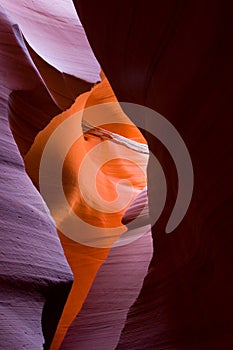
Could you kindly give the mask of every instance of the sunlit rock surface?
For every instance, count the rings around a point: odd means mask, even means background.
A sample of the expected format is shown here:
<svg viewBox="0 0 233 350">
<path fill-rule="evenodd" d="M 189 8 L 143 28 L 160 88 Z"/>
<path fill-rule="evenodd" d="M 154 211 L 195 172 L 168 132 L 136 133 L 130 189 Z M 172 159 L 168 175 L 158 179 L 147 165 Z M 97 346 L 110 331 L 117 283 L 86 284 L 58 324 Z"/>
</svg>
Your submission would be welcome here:
<svg viewBox="0 0 233 350">
<path fill-rule="evenodd" d="M 89 82 L 94 83 L 99 80 L 99 75 L 100 69 L 88 42 L 83 28 L 79 20 L 72 1 L 70 0 L 59 0 L 51 1 L 41 0 L 37 1 L 29 0 L 30 1 L 23 0 L 13 1 L 1 0 L 1 4 L 8 12 L 14 20 L 20 27 L 25 37 L 32 49 L 48 63 L 60 71 L 80 78 Z"/>
<path fill-rule="evenodd" d="M 74 283 L 58 325 L 51 349 L 59 348 L 69 327 L 76 317 L 80 320 L 79 313 L 82 309 L 97 274 L 102 282 L 96 282 L 98 287 L 104 289 L 106 296 L 101 296 L 106 301 L 101 303 L 94 291 L 90 297 L 93 306 L 91 311 L 87 306 L 84 315 L 85 319 L 92 319 L 95 314 L 101 314 L 104 321 L 111 311 L 110 307 L 104 307 L 108 300 L 108 304 L 118 308 L 118 327 L 114 327 L 114 332 L 107 332 L 112 327 L 96 319 L 97 330 L 105 335 L 105 346 L 113 347 L 120 335 L 128 309 L 138 295 L 151 258 L 152 248 L 152 242 L 150 238 L 150 224 L 128 230 L 122 222 L 126 209 L 135 197 L 139 197 L 140 193 L 146 186 L 146 168 L 148 160 L 148 148 L 142 135 L 136 127 L 122 111 L 108 82 L 105 78 L 90 91 L 79 96 L 71 108 L 54 118 L 37 136 L 32 146 L 24 159 L 27 171 L 36 187 L 40 190 L 46 201 L 57 224 L 58 233 L 66 256 L 74 275 Z M 74 330 L 75 338 L 75 346 L 86 347 L 94 346 L 88 336 L 84 343 L 79 344 L 79 336 L 83 338 L 79 328 Z M 59 184 L 60 159 L 64 159 L 62 166 L 63 187 L 60 193 Z M 130 243 L 130 239 L 141 237 L 148 232 L 147 237 L 140 238 L 140 245 Z M 118 240 L 122 239 L 123 243 L 128 245 L 127 249 L 118 248 Z M 48 159 L 46 167 L 41 173 L 41 165 L 44 160 L 45 154 Z M 106 277 L 101 267 L 103 263 L 111 273 Z M 112 207 L 113 212 L 107 211 L 118 194 L 120 198 Z M 98 115 L 102 127 L 94 126 Z M 95 347 L 102 347 L 104 343 L 96 340 Z M 113 294 L 115 281 L 119 281 L 117 291 Z M 117 189 L 117 184 L 124 179 L 124 186 Z M 85 322 L 86 331 L 90 332 L 90 324 Z M 101 151 L 95 155 L 91 153 L 100 147 Z M 85 160 L 86 170 L 82 174 L 82 167 Z M 81 132 L 81 136 L 73 136 L 77 130 Z M 147 201 L 147 196 L 143 196 L 144 206 Z M 125 289 L 126 284 L 131 291 L 127 293 Z M 64 201 L 63 190 L 66 195 Z M 143 259 L 136 259 L 141 255 Z M 86 132 L 82 134 L 83 127 Z M 46 145 L 50 145 L 49 151 Z M 102 119 L 105 114 L 106 120 Z M 130 279 L 125 276 L 130 275 Z"/>
</svg>

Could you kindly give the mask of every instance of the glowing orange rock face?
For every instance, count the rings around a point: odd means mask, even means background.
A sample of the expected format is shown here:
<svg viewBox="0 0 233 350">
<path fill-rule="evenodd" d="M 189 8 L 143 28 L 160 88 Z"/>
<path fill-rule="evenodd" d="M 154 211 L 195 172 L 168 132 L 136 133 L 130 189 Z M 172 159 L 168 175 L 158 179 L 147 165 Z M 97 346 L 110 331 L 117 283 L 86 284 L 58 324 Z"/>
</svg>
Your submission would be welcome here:
<svg viewBox="0 0 233 350">
<path fill-rule="evenodd" d="M 80 310 L 92 284 L 99 268 L 107 258 L 110 248 L 127 229 L 121 222 L 123 215 L 136 196 L 146 185 L 146 178 L 145 173 L 148 155 L 138 153 L 139 165 L 129 159 L 121 159 L 121 149 L 125 147 L 116 142 L 106 142 L 106 138 L 114 138 L 115 134 L 126 143 L 128 138 L 139 144 L 146 144 L 145 140 L 135 125 L 130 122 L 117 103 L 116 98 L 106 78 L 104 80 L 90 91 L 78 97 L 75 103 L 71 108 L 54 118 L 51 122 L 36 138 L 34 143 L 25 158 L 26 169 L 35 185 L 39 188 L 40 166 L 41 159 L 47 143 L 58 127 L 73 115 L 78 115 L 77 119 L 80 126 L 87 116 L 88 122 L 93 118 L 95 122 L 95 112 L 92 117 L 86 115 L 90 107 L 107 103 L 114 103 L 114 109 L 111 104 L 107 108 L 109 114 L 114 113 L 115 122 L 103 125 L 97 130 L 91 127 L 72 144 L 65 157 L 62 172 L 62 184 L 70 209 L 68 215 L 62 208 L 58 198 L 57 208 L 49 208 L 57 224 L 58 232 L 65 254 L 74 275 L 74 282 L 50 349 L 58 349 L 70 325 Z M 94 227 L 97 235 L 101 235 L 104 228 L 106 236 L 101 244 L 89 242 L 85 244 L 77 238 L 68 235 L 61 230 L 59 224 L 68 221 L 70 213 L 74 213 L 89 227 Z M 122 193 L 130 184 L 132 188 L 130 200 L 126 201 L 124 205 L 116 199 L 120 196 L 117 190 L 118 181 L 123 181 Z M 91 201 L 95 202 L 94 191 L 91 181 L 92 172 L 97 165 L 95 181 L 97 196 L 101 197 L 106 207 L 98 207 L 98 202 L 93 205 Z M 83 177 L 84 189 L 80 188 L 77 178 L 85 156 L 87 159 L 86 172 Z M 103 162 L 98 168 L 93 150 L 100 145 L 103 158 Z M 60 144 L 54 148 L 53 158 L 60 157 L 63 140 L 60 140 Z M 115 210 L 109 210 L 109 205 L 116 202 Z M 84 231 L 78 234 L 84 236 L 88 233 Z M 53 180 L 48 178 L 47 182 L 52 184 Z M 110 156 L 106 158 L 104 154 L 109 152 Z M 84 227 L 80 226 L 79 232 Z"/>
</svg>

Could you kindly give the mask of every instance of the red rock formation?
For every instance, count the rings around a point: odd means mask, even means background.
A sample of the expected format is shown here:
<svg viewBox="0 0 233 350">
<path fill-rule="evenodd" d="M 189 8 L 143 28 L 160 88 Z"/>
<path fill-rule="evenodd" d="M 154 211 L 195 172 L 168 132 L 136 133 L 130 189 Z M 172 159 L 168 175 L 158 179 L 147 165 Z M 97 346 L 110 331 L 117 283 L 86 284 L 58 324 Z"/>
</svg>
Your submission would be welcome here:
<svg viewBox="0 0 233 350">
<path fill-rule="evenodd" d="M 75 263 L 76 255 L 67 255 L 75 273 L 76 282 L 74 291 L 80 281 L 91 281 L 86 291 L 87 296 L 67 304 L 75 318 L 60 349 L 117 349 L 228 350 L 233 346 L 232 318 L 233 308 L 231 212 L 232 214 L 232 133 L 231 129 L 232 109 L 233 52 L 232 45 L 232 6 L 230 1 L 131 1 L 105 1 L 73 0 L 91 46 L 119 101 L 136 103 L 153 109 L 170 121 L 186 143 L 194 168 L 194 190 L 192 200 L 186 215 L 174 232 L 166 235 L 165 228 L 174 205 L 179 186 L 176 165 L 165 146 L 151 134 L 146 118 L 143 132 L 151 150 L 157 157 L 165 172 L 168 190 L 166 204 L 161 216 L 153 227 L 154 255 L 142 289 L 141 285 L 151 254 L 151 242 L 149 234 L 127 246 L 114 248 L 104 263 L 100 262 L 96 279 L 83 268 L 81 277 Z M 71 3 L 66 0 L 59 2 L 59 6 L 44 0 L 36 2 L 9 1 L 1 0 L 6 12 L 1 7 L 0 56 L 1 97 L 0 176 L 1 265 L 1 281 L 3 288 L 1 294 L 1 347 L 8 349 L 41 349 L 45 338 L 45 348 L 49 347 L 60 317 L 61 333 L 54 343 L 59 345 L 72 319 L 68 317 L 67 325 L 60 316 L 72 282 L 72 275 L 66 261 L 52 220 L 40 196 L 27 176 L 19 152 L 24 157 L 29 151 L 37 135 L 46 128 L 55 115 L 69 107 L 77 96 L 99 80 L 99 66 L 86 39 L 84 31 Z M 157 178 L 150 161 L 148 172 L 149 209 L 152 217 Z M 146 199 L 141 193 L 121 221 L 128 226 Z M 63 246 L 70 247 L 79 245 L 60 234 Z M 84 259 L 78 259 L 81 265 L 88 260 L 86 254 Z M 82 309 L 76 316 L 81 299 Z M 23 37 L 15 22 L 19 24 L 23 32 Z M 147 223 L 142 216 L 142 226 Z M 15 144 L 10 127 L 19 148 Z"/>
<path fill-rule="evenodd" d="M 119 101 L 134 102 L 154 109 L 170 121 L 180 133 L 186 144 L 190 153 L 194 170 L 194 190 L 191 205 L 182 223 L 169 235 L 165 234 L 165 226 L 173 206 L 177 190 L 177 176 L 174 165 L 163 146 L 147 132 L 145 136 L 153 153 L 157 155 L 165 170 L 169 191 L 165 210 L 153 230 L 155 250 L 153 261 L 139 299 L 131 309 L 117 349 L 226 349 L 232 348 L 232 317 L 233 305 L 231 296 L 233 291 L 232 276 L 232 234 L 232 222 L 231 218 L 232 206 L 232 135 L 231 137 L 233 55 L 232 44 L 232 5 L 230 1 L 221 2 L 217 1 L 155 1 L 100 1 L 95 4 L 87 0 L 74 1 L 90 43 L 116 94 Z M 155 184 L 155 175 L 149 169 L 149 201 L 153 200 Z"/>
</svg>

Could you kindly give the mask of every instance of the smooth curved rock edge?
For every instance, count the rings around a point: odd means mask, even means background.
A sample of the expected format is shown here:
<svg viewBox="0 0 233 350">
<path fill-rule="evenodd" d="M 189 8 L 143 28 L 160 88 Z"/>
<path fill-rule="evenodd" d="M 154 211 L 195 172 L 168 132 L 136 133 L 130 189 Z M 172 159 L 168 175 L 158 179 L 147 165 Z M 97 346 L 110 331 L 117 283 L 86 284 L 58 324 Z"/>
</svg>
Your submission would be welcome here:
<svg viewBox="0 0 233 350">
<path fill-rule="evenodd" d="M 8 98 L 12 91 L 17 90 L 33 91 L 40 83 L 40 79 L 33 66 L 29 57 L 20 32 L 6 14 L 4 9 L 0 8 L 1 29 L 0 34 L 0 74 L 1 78 L 0 115 L 1 128 L 0 145 L 0 191 L 1 253 L 1 311 L 0 315 L 1 321 L 0 337 L 2 349 L 25 349 L 32 350 L 41 349 L 45 341 L 45 348 L 49 347 L 58 320 L 72 283 L 73 277 L 65 258 L 52 220 L 41 197 L 32 184 L 25 172 L 23 163 L 9 127 L 8 118 Z M 52 322 L 48 323 L 43 316 L 48 314 L 53 316 Z M 41 323 L 43 323 L 43 334 Z"/>
</svg>

